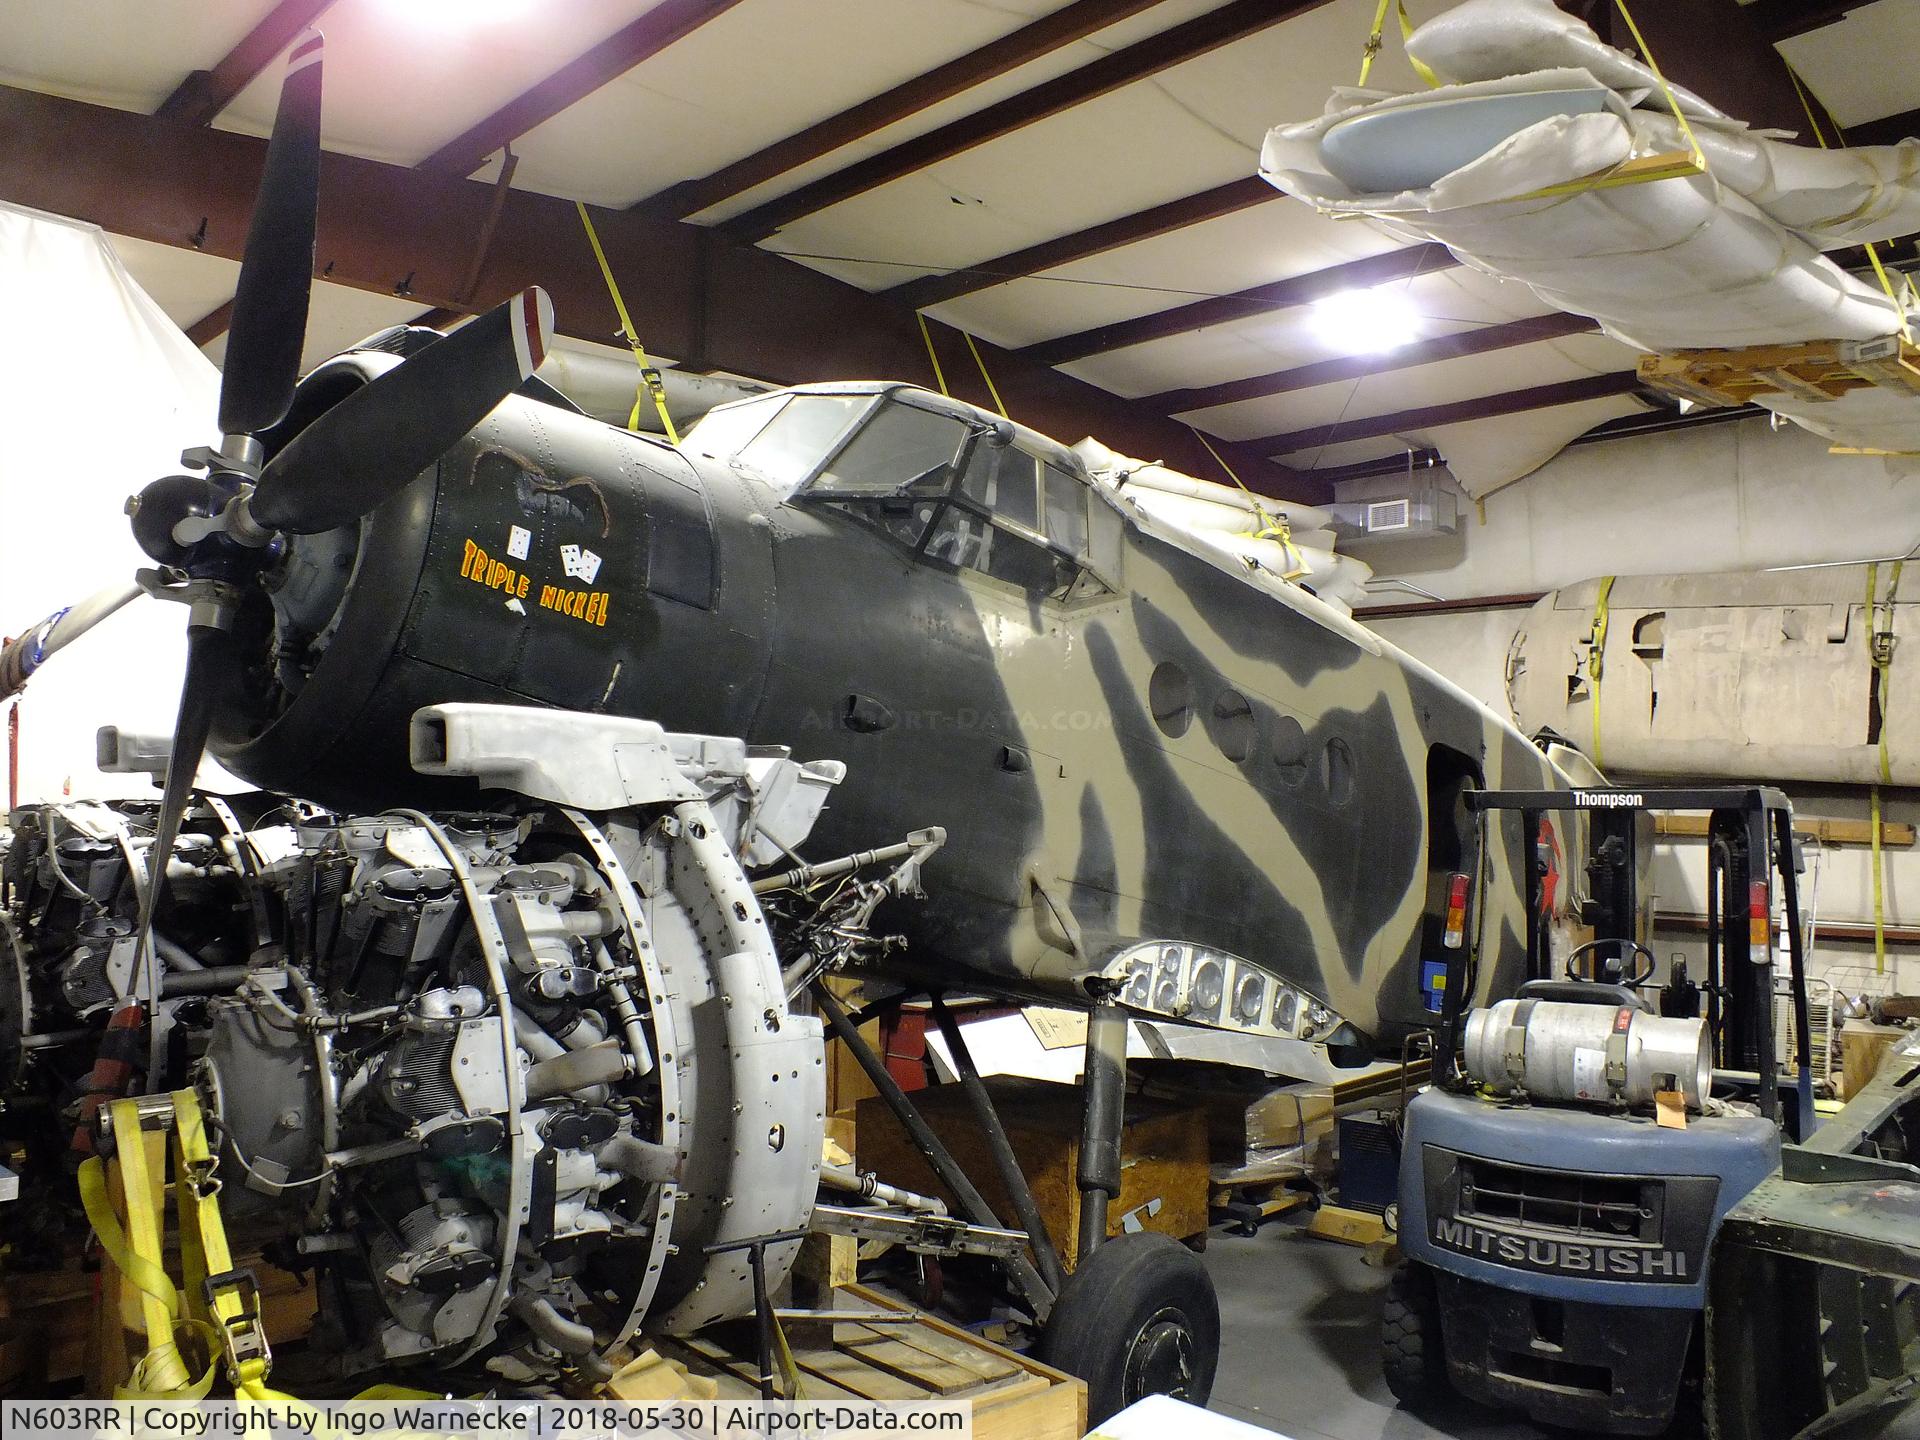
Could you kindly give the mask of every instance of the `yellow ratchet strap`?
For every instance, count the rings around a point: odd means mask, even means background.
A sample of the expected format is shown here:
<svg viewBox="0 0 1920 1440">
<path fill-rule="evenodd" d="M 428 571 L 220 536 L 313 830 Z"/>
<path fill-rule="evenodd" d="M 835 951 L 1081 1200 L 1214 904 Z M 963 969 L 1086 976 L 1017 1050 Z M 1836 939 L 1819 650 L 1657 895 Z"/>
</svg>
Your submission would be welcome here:
<svg viewBox="0 0 1920 1440">
<path fill-rule="evenodd" d="M 1363 56 L 1358 84 L 1363 87 L 1367 84 L 1372 64 L 1383 46 L 1386 21 L 1390 5 L 1396 0 L 1379 0 L 1371 32 L 1363 48 Z M 1439 88 L 1441 83 L 1434 71 L 1408 52 L 1407 59 L 1418 76 L 1431 88 Z M 1411 20 L 1404 0 L 1397 0 L 1398 20 L 1403 42 L 1411 38 L 1415 28 Z"/>
<path fill-rule="evenodd" d="M 936 383 L 942 395 L 951 398 L 950 393 L 924 313 L 916 312 L 916 319 L 925 344 Z"/>
<path fill-rule="evenodd" d="M 1884 601 L 1878 594 L 1879 563 L 1868 565 L 1866 617 L 1872 675 L 1872 690 L 1878 724 L 1878 755 L 1879 783 L 1870 787 L 1873 896 L 1876 973 L 1885 973 L 1884 864 L 1881 835 L 1882 817 L 1880 786 L 1891 782 L 1887 708 L 1889 674 L 1895 647 L 1895 601 L 1905 561 L 1894 561 Z"/>
<path fill-rule="evenodd" d="M 108 1106 L 116 1140 L 114 1159 L 110 1163 L 96 1156 L 84 1161 L 78 1178 L 82 1203 L 104 1252 L 138 1292 L 148 1347 L 125 1384 L 116 1388 L 115 1399 L 197 1400 L 210 1392 L 217 1370 L 212 1361 L 195 1377 L 179 1347 L 176 1330 L 197 1320 L 185 1296 L 175 1286 L 162 1265 L 164 1198 L 154 1171 L 139 1104 L 132 1100 L 116 1100 Z M 112 1198 L 117 1187 L 123 1203 L 124 1225 L 115 1211 Z"/>
<path fill-rule="evenodd" d="M 777 1343 L 777 1361 L 788 1389 L 787 1400 L 802 1400 L 808 1397 L 798 1368 L 792 1354 L 786 1334 L 777 1317 L 772 1320 L 774 1336 Z"/>
<path fill-rule="evenodd" d="M 265 1385 L 271 1362 L 257 1284 L 251 1272 L 235 1268 L 219 1208 L 217 1162 L 209 1146 L 198 1096 L 190 1089 L 171 1093 L 170 1145 L 184 1287 L 176 1287 L 164 1268 L 164 1199 L 151 1163 L 140 1101 L 119 1099 L 109 1107 L 116 1144 L 111 1166 L 96 1156 L 83 1164 L 79 1180 L 83 1205 L 103 1249 L 140 1293 L 150 1348 L 116 1398 L 194 1401 L 208 1394 L 222 1369 L 238 1397 L 258 1401 L 299 1402 Z M 175 1336 L 180 1327 L 199 1332 L 207 1340 L 208 1362 L 202 1374 L 192 1376 Z M 113 1207 L 113 1179 L 117 1178 L 124 1203 L 125 1226 Z"/>
<path fill-rule="evenodd" d="M 962 332 L 995 406 L 1003 418 L 1010 418 L 1004 403 L 988 371 L 974 338 L 970 333 L 963 330 Z"/>
<path fill-rule="evenodd" d="M 1878 248 L 1873 242 L 1867 242 L 1864 247 L 1876 276 L 1892 304 L 1899 319 L 1900 333 L 1910 344 L 1913 339 L 1907 309 L 1880 257 Z M 1831 148 L 1814 110 L 1811 95 L 1795 68 L 1788 62 L 1787 69 L 1808 121 L 1813 136 L 1822 150 Z M 1841 149 L 1847 148 L 1843 134 L 1840 138 Z"/>
<path fill-rule="evenodd" d="M 1605 649 L 1610 620 L 1610 596 L 1616 577 L 1608 576 L 1601 581 L 1589 636 L 1588 677 L 1591 693 L 1592 760 L 1596 768 L 1602 768 L 1601 693 L 1605 664 Z"/>
<path fill-rule="evenodd" d="M 620 320 L 623 334 L 636 359 L 640 372 L 640 380 L 627 428 L 638 431 L 643 398 L 650 395 L 668 440 L 677 445 L 680 438 L 669 413 L 660 372 L 651 362 L 636 332 L 623 298 L 586 206 L 577 200 L 576 207 Z"/>
<path fill-rule="evenodd" d="M 1625 186 L 1707 173 L 1708 162 L 1691 125 L 1632 16 L 1624 0 L 1614 0 L 1687 143 L 1688 151 L 1629 158 L 1609 171 L 1532 191 L 1512 198 L 1522 200 L 1576 195 L 1587 191 Z"/>
<path fill-rule="evenodd" d="M 1276 516 L 1266 509 L 1258 496 L 1248 487 L 1202 432 L 1190 424 L 1189 428 L 1214 460 L 1251 502 L 1259 524 L 1254 529 L 1241 533 L 1255 540 L 1271 539 L 1279 542 L 1286 556 L 1288 568 L 1282 578 L 1292 581 L 1310 573 L 1310 568 L 1292 538 L 1290 525 L 1284 517 Z"/>
</svg>

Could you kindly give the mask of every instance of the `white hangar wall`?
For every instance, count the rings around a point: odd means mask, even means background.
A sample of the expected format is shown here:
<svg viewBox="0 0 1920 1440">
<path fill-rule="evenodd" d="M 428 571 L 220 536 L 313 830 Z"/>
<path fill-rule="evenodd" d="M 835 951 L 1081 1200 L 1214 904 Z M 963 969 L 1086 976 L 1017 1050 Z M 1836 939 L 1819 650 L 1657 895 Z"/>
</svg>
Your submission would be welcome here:
<svg viewBox="0 0 1920 1440">
<path fill-rule="evenodd" d="M 126 272 L 99 228 L 0 203 L 0 303 L 6 314 L 6 344 L 0 347 L 0 392 L 9 421 L 0 454 L 0 635 L 11 635 L 150 564 L 131 539 L 123 508 L 126 498 L 154 478 L 179 472 L 182 449 L 215 442 L 218 371 Z M 144 776 L 102 775 L 94 766 L 94 732 L 102 723 L 162 735 L 172 730 L 185 654 L 185 607 L 142 599 L 50 660 L 19 699 L 19 796 L 22 801 L 155 793 Z"/>
<path fill-rule="evenodd" d="M 1483 522 L 1466 503 L 1457 538 L 1364 546 L 1357 551 L 1379 574 L 1450 599 L 1537 593 L 1598 575 L 1726 571 L 1865 560 L 1900 554 L 1920 541 L 1920 459 L 1829 455 L 1824 440 L 1794 428 L 1774 432 L 1764 418 L 1572 447 L 1531 476 L 1487 498 Z M 1855 938 L 1873 923 L 1872 864 L 1866 846 L 1815 846 L 1801 888 L 1822 926 L 1840 930 L 1817 945 L 1812 972 L 1847 990 L 1920 992 L 1920 944 L 1898 939 L 1888 947 L 1887 974 L 1877 975 L 1871 939 Z M 1416 615 L 1373 622 L 1380 633 L 1461 684 L 1504 715 L 1510 714 L 1504 677 L 1507 649 L 1527 610 L 1515 608 Z M 1704 913 L 1701 842 L 1663 841 L 1655 866 L 1660 910 L 1690 915 Z M 1886 925 L 1894 931 L 1920 932 L 1920 847 L 1893 847 L 1884 853 L 1883 900 Z M 1865 820 L 1870 808 L 1865 789 L 1788 785 L 1800 815 Z M 1883 790 L 1884 819 L 1920 825 L 1920 790 Z M 1698 940 L 1684 924 L 1664 926 L 1657 952 L 1698 955 Z M 1374 604 L 1418 603 L 1420 597 L 1406 589 L 1377 583 Z M 1903 638 L 1894 663 L 1920 664 L 1920 634 Z M 1910 562 L 1902 586 L 1920 586 L 1920 557 Z"/>
</svg>

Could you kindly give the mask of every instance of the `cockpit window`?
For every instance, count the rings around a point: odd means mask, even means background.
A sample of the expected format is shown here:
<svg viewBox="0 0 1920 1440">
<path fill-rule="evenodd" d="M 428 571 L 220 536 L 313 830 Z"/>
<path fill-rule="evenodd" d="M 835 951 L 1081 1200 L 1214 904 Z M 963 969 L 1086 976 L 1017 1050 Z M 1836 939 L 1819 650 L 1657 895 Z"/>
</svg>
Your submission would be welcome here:
<svg viewBox="0 0 1920 1440">
<path fill-rule="evenodd" d="M 945 494 L 951 479 L 951 467 L 968 435 L 967 426 L 959 419 L 898 402 L 881 407 L 809 486 L 813 492 L 861 496 Z"/>
<path fill-rule="evenodd" d="M 1063 550 L 1078 556 L 1087 554 L 1087 522 L 1088 488 L 1073 475 L 1047 464 L 1043 469 L 1046 514 L 1045 533 L 1048 540 Z"/>
<path fill-rule="evenodd" d="M 872 395 L 838 395 L 802 394 L 791 396 L 777 415 L 735 453 L 735 463 L 751 470 L 776 488 L 790 489 L 804 482 L 832 451 L 850 424 L 872 403 Z"/>
<path fill-rule="evenodd" d="M 963 481 L 963 494 L 999 518 L 1024 526 L 1038 534 L 1040 529 L 1037 489 L 1038 462 L 1030 455 L 1016 449 L 984 444 L 978 446 Z"/>
<path fill-rule="evenodd" d="M 797 500 L 822 505 L 888 537 L 918 558 L 991 577 L 1033 595 L 1071 602 L 1108 596 L 1119 579 L 1123 522 L 1074 471 L 1028 448 L 1002 424 L 946 412 L 896 396 L 795 395 L 743 443 L 732 463 L 751 468 L 774 484 L 801 488 Z"/>
<path fill-rule="evenodd" d="M 790 398 L 782 393 L 718 407 L 706 413 L 688 432 L 683 443 L 688 451 L 715 459 L 729 459 L 760 432 Z"/>
<path fill-rule="evenodd" d="M 927 555 L 955 566 L 988 575 L 1034 593 L 1062 600 L 1073 590 L 1080 573 L 1073 562 L 1017 532 L 991 524 L 985 518 L 957 505 L 948 505 L 937 520 L 924 548 Z"/>
</svg>

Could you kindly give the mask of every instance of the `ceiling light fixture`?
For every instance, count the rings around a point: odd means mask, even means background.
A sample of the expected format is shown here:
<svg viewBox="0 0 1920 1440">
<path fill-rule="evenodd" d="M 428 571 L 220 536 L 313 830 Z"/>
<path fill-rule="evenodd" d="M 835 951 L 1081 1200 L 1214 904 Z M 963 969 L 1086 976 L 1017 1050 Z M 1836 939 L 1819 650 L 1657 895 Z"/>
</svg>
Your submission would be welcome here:
<svg viewBox="0 0 1920 1440">
<path fill-rule="evenodd" d="M 1326 341 L 1347 353 L 1358 354 L 1388 351 L 1416 341 L 1421 337 L 1421 316 L 1403 293 L 1379 289 L 1355 289 L 1340 292 L 1312 303 L 1312 327 Z"/>
<path fill-rule="evenodd" d="M 406 19 L 443 28 L 470 28 L 480 25 L 494 24 L 520 17 L 530 9 L 532 0 L 388 0 L 388 8 Z"/>
</svg>

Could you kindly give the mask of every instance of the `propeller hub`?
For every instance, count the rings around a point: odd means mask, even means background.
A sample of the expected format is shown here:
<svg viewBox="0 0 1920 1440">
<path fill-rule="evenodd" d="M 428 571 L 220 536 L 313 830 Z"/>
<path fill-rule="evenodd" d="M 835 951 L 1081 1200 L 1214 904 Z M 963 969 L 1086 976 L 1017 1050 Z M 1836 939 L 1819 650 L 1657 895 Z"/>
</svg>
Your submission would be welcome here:
<svg viewBox="0 0 1920 1440">
<path fill-rule="evenodd" d="M 207 518 L 217 515 L 227 502 L 230 492 L 209 476 L 171 475 L 148 483 L 129 504 L 133 536 L 145 554 L 163 566 L 185 566 L 194 548 L 179 541 L 173 532 L 182 521 L 192 518 Z"/>
</svg>

